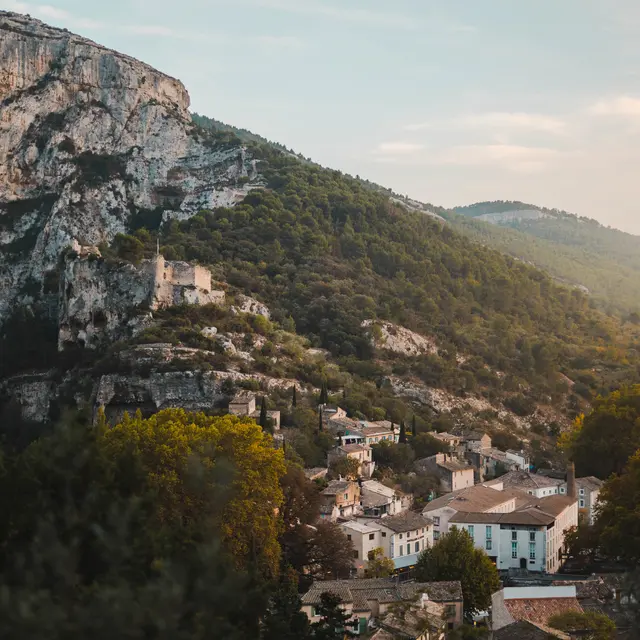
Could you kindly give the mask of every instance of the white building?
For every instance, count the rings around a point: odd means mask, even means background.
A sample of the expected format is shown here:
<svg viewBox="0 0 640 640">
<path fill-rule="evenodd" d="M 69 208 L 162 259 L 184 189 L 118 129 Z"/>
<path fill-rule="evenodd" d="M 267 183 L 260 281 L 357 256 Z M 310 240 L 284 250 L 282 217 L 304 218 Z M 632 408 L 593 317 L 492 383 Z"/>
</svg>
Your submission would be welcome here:
<svg viewBox="0 0 640 640">
<path fill-rule="evenodd" d="M 530 467 L 530 459 L 528 455 L 523 451 L 507 450 L 505 454 L 507 460 L 514 462 L 518 466 L 518 470 L 529 471 Z"/>
<path fill-rule="evenodd" d="M 517 497 L 513 492 L 498 490 L 481 485 L 471 487 L 447 494 L 428 503 L 422 513 L 433 520 L 434 536 L 435 541 L 443 534 L 448 532 L 450 518 L 459 513 L 477 512 L 482 513 L 507 513 L 515 510 L 517 505 Z"/>
<path fill-rule="evenodd" d="M 397 491 L 374 480 L 369 480 L 361 483 L 360 502 L 364 515 L 371 516 L 395 515 L 405 510 L 404 507 L 402 497 Z"/>
<path fill-rule="evenodd" d="M 600 490 L 604 484 L 602 480 L 592 476 L 576 478 L 576 485 L 578 501 L 579 515 L 580 519 L 585 522 L 592 525 L 595 519 L 595 510 L 599 497 Z M 559 486 L 559 494 L 566 495 L 567 491 L 567 483 L 565 482 Z"/>
<path fill-rule="evenodd" d="M 499 570 L 518 568 L 538 572 L 556 573 L 562 565 L 564 549 L 564 537 L 567 530 L 578 524 L 578 502 L 567 496 L 553 495 L 532 502 L 527 506 L 508 513 L 484 513 L 460 512 L 449 519 L 449 526 L 456 526 L 467 531 L 474 540 L 476 547 L 483 549 L 495 563 Z"/>
<path fill-rule="evenodd" d="M 518 491 L 539 498 L 555 495 L 559 493 L 559 487 L 563 484 L 561 480 L 540 475 L 526 471 L 511 471 L 494 480 L 489 481 L 482 483 L 486 486 L 495 488 L 501 485 L 503 489 L 509 489 Z"/>
<path fill-rule="evenodd" d="M 379 547 L 383 549 L 384 556 L 393 560 L 396 569 L 401 569 L 415 565 L 419 555 L 422 551 L 433 544 L 433 526 L 431 520 L 413 512 L 407 511 L 396 515 L 373 519 L 359 518 L 355 521 L 351 521 L 340 524 L 341 528 L 354 545 L 354 566 L 361 573 L 367 565 L 368 552 Z"/>
</svg>

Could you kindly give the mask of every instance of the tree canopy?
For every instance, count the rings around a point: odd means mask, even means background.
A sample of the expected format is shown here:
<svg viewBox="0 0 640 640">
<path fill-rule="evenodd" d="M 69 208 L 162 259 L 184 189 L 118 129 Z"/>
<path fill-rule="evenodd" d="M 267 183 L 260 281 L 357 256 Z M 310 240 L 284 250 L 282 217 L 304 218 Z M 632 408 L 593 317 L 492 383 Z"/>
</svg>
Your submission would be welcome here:
<svg viewBox="0 0 640 640">
<path fill-rule="evenodd" d="M 468 617 L 481 611 L 487 610 L 491 604 L 491 595 L 501 587 L 497 570 L 485 552 L 475 547 L 472 539 L 466 531 L 453 527 L 431 547 L 426 549 L 420 554 L 414 573 L 417 581 L 446 581 L 459 580 L 462 586 L 465 614 Z"/>
</svg>

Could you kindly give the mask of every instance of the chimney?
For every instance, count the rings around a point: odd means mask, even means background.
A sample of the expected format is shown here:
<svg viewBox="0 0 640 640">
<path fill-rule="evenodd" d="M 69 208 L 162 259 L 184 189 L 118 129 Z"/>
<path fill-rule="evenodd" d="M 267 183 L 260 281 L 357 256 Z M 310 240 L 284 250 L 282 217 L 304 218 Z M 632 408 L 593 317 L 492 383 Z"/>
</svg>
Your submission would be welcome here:
<svg viewBox="0 0 640 640">
<path fill-rule="evenodd" d="M 575 465 L 572 461 L 568 463 L 567 472 L 567 496 L 573 499 L 577 499 L 576 481 L 575 470 Z"/>
</svg>

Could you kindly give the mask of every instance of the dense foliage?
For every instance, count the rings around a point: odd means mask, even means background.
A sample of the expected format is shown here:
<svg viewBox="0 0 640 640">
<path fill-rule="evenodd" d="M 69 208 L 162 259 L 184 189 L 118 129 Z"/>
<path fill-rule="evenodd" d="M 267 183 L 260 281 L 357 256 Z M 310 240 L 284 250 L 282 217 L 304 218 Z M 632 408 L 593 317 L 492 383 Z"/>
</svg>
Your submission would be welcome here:
<svg viewBox="0 0 640 640">
<path fill-rule="evenodd" d="M 634 385 L 614 392 L 604 397 L 600 397 L 595 400 L 592 411 L 585 416 L 580 416 L 576 419 L 573 431 L 563 435 L 562 443 L 568 455 L 575 463 L 578 476 L 593 475 L 604 480 L 614 473 L 621 473 L 626 466 L 629 459 L 640 447 L 640 385 Z"/>
<path fill-rule="evenodd" d="M 566 282 L 586 286 L 594 297 L 606 303 L 609 307 L 633 314 L 634 322 L 638 321 L 640 290 L 638 275 L 640 271 L 640 237 L 601 225 L 594 220 L 555 210 L 550 210 L 518 202 L 486 202 L 455 209 L 460 215 L 448 215 L 449 220 L 456 229 L 475 240 L 543 268 L 557 278 Z M 507 221 L 496 225 L 473 219 L 479 215 L 531 209 L 540 211 L 547 215 L 539 218 Z"/>
<path fill-rule="evenodd" d="M 616 636 L 616 625 L 609 617 L 604 614 L 593 611 L 581 612 L 567 612 L 552 616 L 549 620 L 548 626 L 589 640 L 613 640 Z"/>
<path fill-rule="evenodd" d="M 496 568 L 484 551 L 475 547 L 473 540 L 466 531 L 453 527 L 431 547 L 424 550 L 419 557 L 415 570 L 414 577 L 419 581 L 445 581 L 460 580 L 462 585 L 465 615 L 468 618 L 481 611 L 487 610 L 491 604 L 491 595 L 500 588 L 500 582 Z"/>
</svg>

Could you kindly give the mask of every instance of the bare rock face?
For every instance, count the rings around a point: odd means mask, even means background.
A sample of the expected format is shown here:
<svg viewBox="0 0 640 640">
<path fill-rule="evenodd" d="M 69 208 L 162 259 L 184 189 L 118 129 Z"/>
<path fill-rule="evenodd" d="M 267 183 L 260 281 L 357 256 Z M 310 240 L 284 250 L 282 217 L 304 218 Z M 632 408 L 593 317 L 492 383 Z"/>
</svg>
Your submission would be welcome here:
<svg viewBox="0 0 640 640">
<path fill-rule="evenodd" d="M 187 218 L 201 209 L 234 205 L 259 181 L 254 162 L 240 145 L 217 143 L 215 135 L 200 131 L 191 123 L 188 94 L 181 83 L 132 58 L 26 16 L 0 11 L 0 325 L 15 302 L 21 302 L 25 285 L 42 284 L 46 273 L 56 269 L 61 252 L 76 241 L 85 247 L 111 241 L 117 233 L 126 232 L 133 216 L 153 213 L 157 219 Z"/>
<path fill-rule="evenodd" d="M 383 349 L 408 356 L 419 356 L 425 354 L 438 354 L 438 347 L 433 339 L 423 336 L 401 326 L 386 322 L 379 322 L 371 320 L 364 320 L 362 326 L 368 330 L 372 344 L 377 348 Z"/>
</svg>

